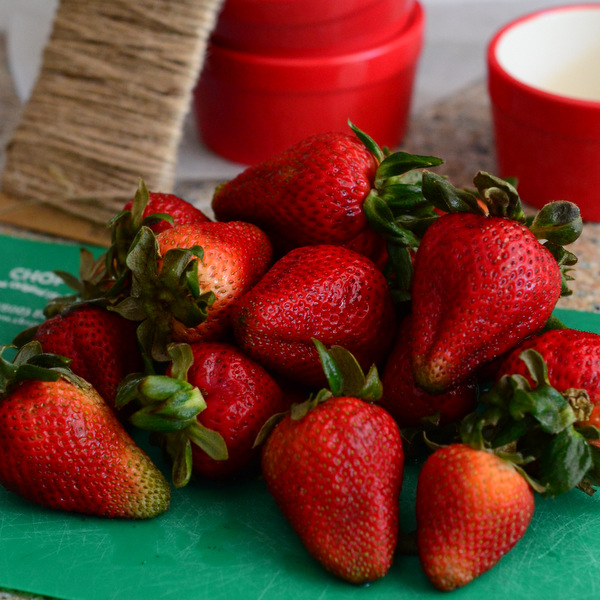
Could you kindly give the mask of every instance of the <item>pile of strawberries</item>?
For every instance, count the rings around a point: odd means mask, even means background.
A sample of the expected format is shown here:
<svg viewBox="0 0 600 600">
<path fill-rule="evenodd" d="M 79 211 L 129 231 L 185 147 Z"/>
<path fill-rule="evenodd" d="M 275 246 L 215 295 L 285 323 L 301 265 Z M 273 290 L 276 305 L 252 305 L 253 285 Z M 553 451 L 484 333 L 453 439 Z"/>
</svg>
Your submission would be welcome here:
<svg viewBox="0 0 600 600">
<path fill-rule="evenodd" d="M 352 131 L 315 135 L 216 188 L 212 205 L 215 221 L 177 196 L 148 191 L 141 181 L 134 199 L 110 222 L 112 245 L 98 260 L 82 249 L 79 277 L 61 273 L 74 292 L 47 304 L 45 323 L 20 335 L 0 355 L 0 483 L 25 498 L 53 508 L 110 517 L 149 518 L 168 510 L 172 490 L 202 478 L 230 478 L 257 471 L 310 554 L 332 573 L 356 585 L 385 577 L 400 546 L 411 542 L 432 585 L 447 591 L 462 586 L 491 568 L 523 535 L 533 516 L 535 492 L 552 498 L 576 487 L 591 495 L 600 480 L 600 335 L 565 328 L 552 314 L 559 297 L 567 293 L 575 258 L 565 247 L 577 239 L 583 225 L 576 205 L 554 201 L 527 217 L 512 183 L 480 171 L 471 190 L 459 189 L 428 169 L 441 165 L 439 158 L 388 152 L 351 124 Z M 405 455 L 422 457 L 416 500 L 417 532 L 401 532 L 398 521 Z M 131 427 L 146 430 L 173 467 L 169 482 L 131 438 Z"/>
</svg>

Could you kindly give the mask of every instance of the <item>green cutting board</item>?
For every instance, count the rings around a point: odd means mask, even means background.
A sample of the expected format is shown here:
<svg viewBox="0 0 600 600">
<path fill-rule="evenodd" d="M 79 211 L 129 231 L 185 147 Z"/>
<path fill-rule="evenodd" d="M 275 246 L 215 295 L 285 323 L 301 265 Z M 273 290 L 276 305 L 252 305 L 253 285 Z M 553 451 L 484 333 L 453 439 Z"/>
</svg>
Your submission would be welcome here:
<svg viewBox="0 0 600 600">
<path fill-rule="evenodd" d="M 137 522 L 108 520 L 46 510 L 0 489 L 0 588 L 13 589 L 70 600 L 205 599 L 218 600 L 384 600 L 441 598 L 444 594 L 433 589 L 422 572 L 417 557 L 398 556 L 388 576 L 367 586 L 354 587 L 326 573 L 307 553 L 278 510 L 259 477 L 250 477 L 225 484 L 194 482 L 182 490 L 174 490 L 170 511 L 154 520 Z M 497 566 L 467 586 L 451 593 L 456 600 L 489 598 L 495 600 L 525 600 L 547 598 L 591 599 L 600 596 L 600 573 L 596 570 L 600 549 L 600 498 L 574 491 L 554 500 L 537 499 L 535 516 L 523 539 Z M 38 319 L 47 296 L 65 290 L 55 285 L 48 271 L 57 268 L 77 272 L 78 258 L 76 247 L 19 240 L 0 236 L 0 251 L 5 259 L 0 266 L 0 343 L 7 343 L 29 322 Z M 401 527 L 408 532 L 414 528 L 414 499 L 419 464 L 408 463 L 401 498 Z M 569 311 L 556 311 L 569 326 L 600 333 L 600 315 Z M 146 446 L 153 457 L 161 464 L 153 448 Z"/>
</svg>

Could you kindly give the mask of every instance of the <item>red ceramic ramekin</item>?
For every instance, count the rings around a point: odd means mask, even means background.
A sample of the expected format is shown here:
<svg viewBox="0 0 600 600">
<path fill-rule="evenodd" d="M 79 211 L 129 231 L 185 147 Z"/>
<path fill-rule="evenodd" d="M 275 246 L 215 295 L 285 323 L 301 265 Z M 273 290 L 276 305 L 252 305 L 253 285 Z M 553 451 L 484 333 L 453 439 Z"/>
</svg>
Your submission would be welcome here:
<svg viewBox="0 0 600 600">
<path fill-rule="evenodd" d="M 571 5 L 539 11 L 521 18 L 501 29 L 493 38 L 488 48 L 488 87 L 491 101 L 499 176 L 517 178 L 519 193 L 523 201 L 539 208 L 552 200 L 568 200 L 578 205 L 585 220 L 600 221 L 600 194 L 597 182 L 600 175 L 600 3 Z"/>
<path fill-rule="evenodd" d="M 379 45 L 401 30 L 406 25 L 416 0 L 226 0 L 217 22 L 212 38 L 217 45 L 252 53 L 286 55 L 318 53 L 339 54 Z"/>
<path fill-rule="evenodd" d="M 288 57 L 245 53 L 213 44 L 209 45 L 204 68 L 194 95 L 194 103 L 199 133 L 207 147 L 223 157 L 242 164 L 254 164 L 315 133 L 335 130 L 348 131 L 348 119 L 371 136 L 382 146 L 397 147 L 405 132 L 415 74 L 422 46 L 424 26 L 424 10 L 416 1 L 409 21 L 401 33 L 384 43 L 361 51 L 331 56 Z"/>
</svg>

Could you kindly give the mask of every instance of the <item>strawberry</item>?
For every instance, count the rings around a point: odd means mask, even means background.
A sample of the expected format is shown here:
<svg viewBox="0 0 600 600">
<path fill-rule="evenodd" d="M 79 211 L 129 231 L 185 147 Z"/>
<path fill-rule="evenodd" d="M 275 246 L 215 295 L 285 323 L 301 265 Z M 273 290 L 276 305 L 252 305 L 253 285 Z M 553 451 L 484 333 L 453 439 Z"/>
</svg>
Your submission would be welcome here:
<svg viewBox="0 0 600 600">
<path fill-rule="evenodd" d="M 383 394 L 379 405 L 389 411 L 401 428 L 422 428 L 424 419 L 433 418 L 441 425 L 458 422 L 475 408 L 477 401 L 477 389 L 476 378 L 472 377 L 440 394 L 430 394 L 415 384 L 412 371 L 410 355 L 411 347 L 410 335 L 411 319 L 408 315 L 399 326 L 394 344 L 385 364 L 382 374 Z"/>
<path fill-rule="evenodd" d="M 369 401 L 381 395 L 376 369 L 371 369 L 366 377 L 343 349 L 334 346 L 328 354 L 323 345 L 317 344 L 329 374 L 332 389 L 318 394 L 300 405 L 296 405 L 270 430 L 263 445 L 261 465 L 266 485 L 282 512 L 298 535 L 309 553 L 334 575 L 353 583 L 365 583 L 383 577 L 390 568 L 398 538 L 399 496 L 402 483 L 404 459 L 399 431 L 390 414 Z M 338 365 L 351 365 L 353 375 L 342 374 Z"/>
<path fill-rule="evenodd" d="M 549 330 L 525 340 L 500 361 L 495 379 L 499 379 L 504 375 L 523 375 L 531 381 L 526 364 L 519 356 L 525 349 L 533 349 L 540 353 L 547 365 L 549 382 L 555 388 L 563 393 L 572 388 L 585 389 L 594 408 L 590 414 L 583 415 L 581 420 L 600 427 L 600 334 L 567 328 Z"/>
<path fill-rule="evenodd" d="M 136 325 L 104 307 L 82 303 L 48 319 L 38 326 L 33 337 L 41 344 L 45 352 L 64 356 L 71 359 L 70 368 L 74 373 L 91 384 L 111 407 L 115 408 L 114 402 L 118 387 L 126 375 L 143 370 L 143 363 L 136 335 Z"/>
<path fill-rule="evenodd" d="M 434 586 L 447 591 L 465 585 L 491 568 L 521 539 L 531 521 L 534 510 L 534 491 L 550 499 L 577 488 L 591 495 L 600 482 L 600 448 L 595 445 L 600 439 L 600 428 L 578 424 L 577 416 L 583 405 L 590 402 L 585 391 L 572 389 L 563 394 L 549 383 L 547 367 L 540 353 L 531 348 L 521 351 L 520 358 L 526 366 L 527 375 L 505 375 L 481 397 L 480 408 L 463 419 L 460 425 L 460 435 L 455 443 L 436 449 L 423 465 L 418 479 L 416 501 L 418 551 L 423 569 Z"/>
<path fill-rule="evenodd" d="M 220 223 L 216 222 L 205 222 L 194 225 L 184 225 L 171 228 L 156 236 L 146 227 L 142 227 L 127 257 L 127 263 L 132 272 L 133 281 L 131 295 L 116 306 L 116 310 L 128 318 L 141 322 L 139 333 L 147 353 L 157 360 L 168 360 L 165 348 L 171 342 L 213 341 L 225 338 L 230 329 L 230 315 L 234 302 L 250 290 L 270 266 L 272 257 L 272 246 L 266 234 L 252 224 L 239 222 Z"/>
<path fill-rule="evenodd" d="M 199 342 L 191 344 L 171 344 L 168 349 L 171 360 L 164 374 L 132 377 L 121 387 L 116 401 L 119 406 L 132 406 L 130 421 L 137 427 L 153 432 L 152 440 L 161 447 L 172 463 L 172 479 L 176 487 L 186 486 L 192 475 L 206 478 L 221 479 L 250 471 L 257 453 L 254 443 L 263 425 L 273 416 L 286 410 L 290 404 L 279 385 L 264 368 L 247 357 L 237 347 L 225 342 Z"/>
<path fill-rule="evenodd" d="M 208 216 L 188 202 L 172 194 L 167 194 L 159 192 L 150 192 L 141 178 L 133 199 L 125 204 L 124 208 L 112 218 L 109 224 L 111 231 L 111 244 L 104 256 L 106 274 L 115 281 L 121 284 L 121 280 L 129 278 L 129 270 L 127 264 L 127 255 L 142 227 L 147 227 L 157 234 L 178 225 L 191 224 L 197 224 L 210 221 Z"/>
<path fill-rule="evenodd" d="M 377 260 L 384 250 L 384 237 L 369 226 L 366 205 L 383 198 L 388 198 L 394 186 L 403 189 L 409 187 L 399 185 L 398 177 L 417 167 L 432 166 L 442 163 L 439 159 L 398 153 L 389 156 L 379 148 L 375 142 L 352 125 L 354 133 L 338 132 L 319 133 L 303 140 L 279 154 L 247 169 L 231 180 L 219 186 L 213 195 L 212 206 L 216 218 L 221 221 L 240 220 L 254 223 L 270 235 L 278 257 L 294 248 L 309 245 L 333 244 L 345 246 Z"/>
<path fill-rule="evenodd" d="M 572 265 L 572 257 L 557 242 L 549 241 L 543 246 L 537 237 L 557 239 L 562 243 L 571 242 L 579 235 L 581 222 L 578 209 L 569 203 L 551 203 L 530 225 L 522 212 L 518 196 L 510 184 L 486 174 L 479 174 L 474 183 L 479 186 L 482 199 L 490 198 L 490 211 L 484 214 L 474 196 L 469 207 L 440 216 L 426 229 L 415 257 L 412 285 L 413 335 L 411 360 L 416 383 L 433 394 L 446 390 L 462 381 L 482 365 L 498 357 L 528 336 L 540 331 L 550 316 L 564 288 L 560 260 Z M 423 182 L 424 195 L 437 193 L 438 187 L 446 185 L 440 178 L 433 180 L 425 174 Z M 567 223 L 557 226 L 566 217 Z"/>
<path fill-rule="evenodd" d="M 327 346 L 338 345 L 343 346 L 354 355 L 363 368 L 382 360 L 392 340 L 395 327 L 395 315 L 390 293 L 383 275 L 368 258 L 344 247 L 332 245 L 318 245 L 294 249 L 277 261 L 258 283 L 235 303 L 231 311 L 234 335 L 239 345 L 249 356 L 269 369 L 294 381 L 313 386 L 323 385 L 324 379 L 317 352 L 312 342 L 314 336 Z"/>
<path fill-rule="evenodd" d="M 41 353 L 40 343 L 32 342 L 21 349 L 12 364 L 2 358 L 0 413 L 0 449 L 3 458 L 0 464 L 0 482 L 8 489 L 29 500 L 51 508 L 106 517 L 135 518 L 150 518 L 167 511 L 170 500 L 170 487 L 160 471 L 134 442 L 108 406 L 92 387 L 65 368 L 66 361 L 61 357 Z"/>
<path fill-rule="evenodd" d="M 222 435 L 227 448 L 228 460 L 214 460 L 197 445 L 192 445 L 193 474 L 203 477 L 220 478 L 240 473 L 249 466 L 257 451 L 253 446 L 258 433 L 269 418 L 289 408 L 284 400 L 281 388 L 263 367 L 250 359 L 234 346 L 221 342 L 199 342 L 191 345 L 193 363 L 187 372 L 187 381 L 200 389 L 206 403 L 206 409 L 199 413 L 197 419 L 201 425 Z M 173 370 L 170 366 L 166 375 L 171 375 Z"/>
<path fill-rule="evenodd" d="M 472 448 L 466 444 L 456 443 L 437 450 L 425 462 L 419 474 L 416 499 L 417 541 L 421 565 L 432 584 L 440 590 L 449 591 L 465 585 L 491 568 L 522 538 L 534 514 L 534 494 L 527 481 L 512 465 L 492 452 Z"/>
<path fill-rule="evenodd" d="M 185 224 L 197 224 L 211 220 L 206 214 L 189 202 L 173 194 L 157 192 L 148 192 L 148 199 L 142 214 L 143 222 L 149 226 L 155 233 L 159 233 L 174 226 Z M 133 208 L 134 201 L 132 200 L 124 206 L 123 210 L 130 212 Z"/>
</svg>

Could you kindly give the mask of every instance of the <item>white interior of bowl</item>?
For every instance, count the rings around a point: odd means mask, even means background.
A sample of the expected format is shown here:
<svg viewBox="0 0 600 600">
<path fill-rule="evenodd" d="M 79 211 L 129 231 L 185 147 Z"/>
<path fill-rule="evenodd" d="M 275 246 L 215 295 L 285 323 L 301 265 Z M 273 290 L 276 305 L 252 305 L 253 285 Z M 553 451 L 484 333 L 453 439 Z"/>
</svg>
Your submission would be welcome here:
<svg viewBox="0 0 600 600">
<path fill-rule="evenodd" d="M 533 87 L 555 94 L 583 100 L 600 101 L 600 3 L 595 5 L 572 7 L 542 13 L 535 17 L 527 19 L 506 30 L 499 40 L 496 49 L 496 57 L 502 68 L 514 78 Z"/>
</svg>

